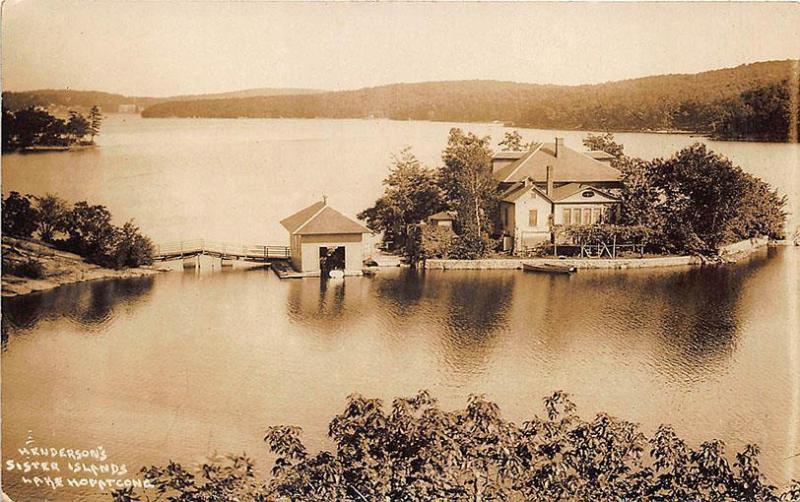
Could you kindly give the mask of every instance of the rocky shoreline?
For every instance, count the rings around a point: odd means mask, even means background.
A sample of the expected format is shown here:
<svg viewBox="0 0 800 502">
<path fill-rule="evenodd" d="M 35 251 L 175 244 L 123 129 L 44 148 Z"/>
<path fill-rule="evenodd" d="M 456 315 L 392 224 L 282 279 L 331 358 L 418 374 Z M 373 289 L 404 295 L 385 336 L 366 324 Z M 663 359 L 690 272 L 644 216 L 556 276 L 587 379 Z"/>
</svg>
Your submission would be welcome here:
<svg viewBox="0 0 800 502">
<path fill-rule="evenodd" d="M 3 266 L 2 283 L 2 297 L 11 297 L 49 290 L 66 284 L 105 279 L 118 279 L 139 277 L 153 275 L 166 270 L 158 267 L 145 267 L 117 270 L 105 268 L 87 262 L 79 255 L 58 250 L 39 241 L 14 238 L 3 236 L 2 241 Z M 40 264 L 43 272 L 41 278 L 34 278 L 6 273 L 10 264 L 32 262 Z"/>
</svg>

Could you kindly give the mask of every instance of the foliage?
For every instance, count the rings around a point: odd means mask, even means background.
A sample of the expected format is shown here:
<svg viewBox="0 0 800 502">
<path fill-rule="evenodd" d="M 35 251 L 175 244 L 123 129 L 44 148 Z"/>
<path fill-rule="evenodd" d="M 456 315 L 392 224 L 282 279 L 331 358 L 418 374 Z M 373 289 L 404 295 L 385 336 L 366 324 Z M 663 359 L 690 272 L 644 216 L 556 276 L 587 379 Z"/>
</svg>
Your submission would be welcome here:
<svg viewBox="0 0 800 502">
<path fill-rule="evenodd" d="M 708 150 L 705 145 L 697 143 L 678 152 L 668 160 L 656 159 L 649 164 L 648 173 L 651 185 L 658 193 L 656 208 L 661 218 L 661 230 L 668 241 L 677 242 L 679 238 L 696 239 L 706 251 L 715 252 L 721 245 L 760 234 L 779 239 L 783 234 L 785 197 L 781 197 L 764 182 L 748 174 L 725 158 Z"/>
<path fill-rule="evenodd" d="M 474 133 L 464 134 L 461 129 L 453 128 L 449 132 L 448 143 L 442 155 L 444 165 L 440 171 L 440 184 L 450 207 L 457 211 L 457 231 L 465 239 L 468 235 L 473 245 L 482 242 L 484 235 L 490 232 L 491 218 L 487 217 L 494 212 L 497 204 L 497 187 L 491 173 L 491 162 L 490 137 L 477 137 Z"/>
<path fill-rule="evenodd" d="M 139 228 L 134 225 L 132 221 L 124 223 L 122 228 L 117 230 L 117 236 L 115 248 L 113 252 L 113 256 L 115 261 L 114 268 L 135 267 L 152 264 L 155 252 L 155 248 L 151 240 L 147 237 L 141 234 Z"/>
<path fill-rule="evenodd" d="M 797 124 L 800 117 L 800 86 L 793 89 L 788 79 L 763 86 L 758 86 L 744 91 L 738 97 L 725 101 L 721 107 L 720 117 L 715 124 L 714 131 L 715 136 L 722 139 L 753 139 L 765 141 L 788 141 L 797 142 Z M 794 125 L 792 125 L 792 114 L 794 114 Z"/>
<path fill-rule="evenodd" d="M 710 440 L 693 449 L 670 427 L 662 424 L 649 438 L 636 424 L 601 413 L 590 419 L 580 418 L 569 395 L 559 390 L 544 399 L 544 414 L 518 424 L 505 420 L 496 404 L 479 395 L 471 395 L 464 410 L 443 411 L 426 390 L 408 398 L 396 398 L 387 409 L 381 400 L 349 395 L 344 411 L 330 421 L 328 433 L 336 449 L 311 454 L 301 440 L 299 427 L 275 426 L 267 429 L 264 439 L 275 458 L 269 481 L 260 485 L 252 475 L 252 463 L 236 456 L 223 463 L 204 464 L 195 475 L 172 461 L 166 468 L 150 467 L 142 471 L 160 495 L 178 501 L 233 500 L 373 501 L 406 500 L 410 501 L 595 500 L 687 500 L 729 501 L 750 500 L 796 500 L 800 485 L 794 480 L 781 492 L 766 482 L 758 464 L 759 447 L 748 444 L 730 460 L 722 441 Z M 131 491 L 114 493 L 117 501 L 138 500 L 138 496 Z M 233 459 L 239 459 L 238 470 L 229 471 Z"/>
<path fill-rule="evenodd" d="M 500 120 L 523 128 L 646 131 L 680 129 L 714 134 L 731 100 L 739 100 L 742 93 L 749 89 L 769 86 L 796 72 L 796 61 L 786 60 L 759 63 L 690 75 L 665 75 L 585 86 L 554 86 L 492 81 L 432 82 L 413 84 L 398 84 L 359 90 L 310 95 L 248 97 L 239 99 L 178 99 L 148 106 L 141 115 L 145 117 L 232 117 L 358 118 L 373 116 L 402 120 L 410 119 L 455 122 L 488 122 Z M 780 141 L 786 141 L 786 131 L 777 131 Z"/>
<path fill-rule="evenodd" d="M 612 166 L 616 167 L 615 162 L 619 162 L 624 156 L 624 145 L 616 143 L 613 133 L 607 132 L 603 134 L 588 134 L 583 140 L 583 145 L 590 150 L 603 151 L 615 157 L 616 161 L 612 162 Z"/>
<path fill-rule="evenodd" d="M 68 120 L 66 124 L 66 131 L 70 138 L 72 143 L 76 143 L 89 133 L 90 123 L 88 119 L 76 111 L 70 110 Z"/>
<path fill-rule="evenodd" d="M 38 230 L 40 238 L 46 242 L 53 242 L 54 236 L 57 232 L 65 232 L 67 229 L 67 217 L 70 209 L 66 201 L 52 194 L 48 194 L 44 196 L 36 198 L 36 205 L 38 212 Z"/>
<path fill-rule="evenodd" d="M 591 148 L 598 148 L 618 156 L 614 166 L 622 173 L 622 188 L 619 193 L 621 201 L 621 223 L 629 226 L 646 227 L 650 233 L 646 240 L 654 251 L 673 253 L 716 253 L 721 246 L 739 240 L 760 236 L 782 238 L 784 233 L 786 197 L 780 195 L 768 183 L 747 173 L 728 159 L 709 150 L 705 145 L 697 143 L 681 150 L 668 159 L 656 159 L 649 161 L 625 156 L 621 145 L 617 144 L 611 134 L 586 137 L 584 144 Z"/>
<path fill-rule="evenodd" d="M 68 146 L 78 143 L 88 134 L 98 134 L 95 130 L 99 131 L 101 117 L 98 121 L 88 119 L 76 111 L 70 111 L 68 121 L 55 117 L 40 107 L 31 106 L 14 111 L 3 108 L 3 136 L 2 143 L 3 151 L 8 151 L 33 147 L 52 146 Z"/>
<path fill-rule="evenodd" d="M 30 196 L 22 196 L 18 192 L 12 191 L 7 198 L 3 199 L 2 204 L 2 228 L 3 234 L 17 237 L 30 238 L 38 225 L 38 212 L 32 203 Z"/>
<path fill-rule="evenodd" d="M 98 265 L 113 268 L 135 267 L 152 264 L 154 247 L 150 239 L 142 235 L 137 227 L 131 222 L 127 222 L 120 228 L 111 223 L 112 217 L 107 208 L 101 205 L 90 205 L 84 201 L 76 203 L 71 208 L 63 199 L 51 194 L 33 199 L 29 196 L 22 196 L 16 192 L 12 192 L 2 202 L 3 233 L 17 237 L 30 238 L 38 231 L 39 236 L 43 241 L 51 243 L 60 248 L 77 254 Z M 56 232 L 66 234 L 66 239 L 55 239 Z"/>
<path fill-rule="evenodd" d="M 509 132 L 505 132 L 503 140 L 498 145 L 502 147 L 502 151 L 525 151 L 531 148 L 532 143 L 524 143 L 522 137 L 518 131 L 516 130 Z"/>
<path fill-rule="evenodd" d="M 7 260 L 5 256 L 3 258 L 3 273 L 6 274 L 35 279 L 43 279 L 45 276 L 45 271 L 43 265 L 34 259 L 28 259 L 24 261 L 17 261 Z"/>
<path fill-rule="evenodd" d="M 419 262 L 427 259 L 440 258 L 446 259 L 450 258 L 451 253 L 459 239 L 450 227 L 438 225 L 416 225 L 412 227 L 410 235 L 409 244 L 406 249 L 406 256 L 412 266 Z"/>
<path fill-rule="evenodd" d="M 385 191 L 383 196 L 375 202 L 374 206 L 363 211 L 357 215 L 359 219 L 365 220 L 367 227 L 376 232 L 382 232 L 384 242 L 391 243 L 391 249 L 405 250 L 409 225 L 415 224 L 444 208 L 440 189 L 438 185 L 435 171 L 422 165 L 409 148 L 404 148 L 398 156 L 394 156 L 389 176 L 384 180 Z"/>
<path fill-rule="evenodd" d="M 89 114 L 88 125 L 87 133 L 91 135 L 91 142 L 94 143 L 94 137 L 100 134 L 100 128 L 102 124 L 103 118 L 100 108 L 95 104 L 90 110 Z"/>
<path fill-rule="evenodd" d="M 575 242 L 592 243 L 605 243 L 610 245 L 613 241 L 619 244 L 643 244 L 651 241 L 654 237 L 654 232 L 651 228 L 641 225 L 591 224 L 593 225 L 576 225 L 560 226 L 559 233 Z"/>
</svg>

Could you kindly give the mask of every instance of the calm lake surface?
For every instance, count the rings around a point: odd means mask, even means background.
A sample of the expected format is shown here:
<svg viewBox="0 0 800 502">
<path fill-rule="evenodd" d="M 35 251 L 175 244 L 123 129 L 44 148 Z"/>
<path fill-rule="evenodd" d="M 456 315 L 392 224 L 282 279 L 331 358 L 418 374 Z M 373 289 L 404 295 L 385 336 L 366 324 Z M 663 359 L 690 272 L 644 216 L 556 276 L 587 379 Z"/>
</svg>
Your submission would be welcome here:
<svg viewBox="0 0 800 502">
<path fill-rule="evenodd" d="M 213 452 L 248 452 L 265 472 L 269 459 L 261 439 L 268 424 L 297 424 L 311 448 L 327 447 L 327 422 L 352 391 L 386 399 L 428 388 L 446 408 L 463 406 L 469 393 L 483 393 L 499 403 L 506 417 L 520 421 L 542 412 L 541 397 L 559 388 L 572 393 L 584 417 L 603 411 L 640 423 L 649 434 L 661 423 L 670 423 L 693 444 L 715 437 L 726 441 L 729 452 L 753 441 L 762 447 L 762 465 L 773 484 L 800 475 L 800 431 L 799 248 L 765 249 L 742 264 L 712 268 L 614 272 L 585 270 L 570 278 L 507 271 L 438 271 L 384 270 L 377 277 L 349 278 L 341 282 L 280 281 L 268 270 L 251 268 L 170 272 L 151 278 L 78 284 L 3 301 L 2 406 L 3 461 L 31 435 L 39 446 L 87 448 L 103 445 L 112 461 L 126 463 L 133 472 L 141 465 L 177 460 L 191 465 Z M 196 238 L 282 245 L 289 239 L 277 221 L 326 193 L 332 205 L 352 215 L 370 204 L 380 193 L 390 154 L 409 144 L 424 162 L 436 164 L 451 124 L 416 122 L 305 120 L 144 120 L 137 117 L 111 116 L 104 127 L 100 148 L 93 151 L 3 156 L 3 190 L 37 194 L 56 192 L 64 198 L 106 204 L 120 223 L 132 217 L 157 242 Z M 790 195 L 792 230 L 797 224 L 799 145 L 709 142 L 712 147 Z M 629 154 L 645 157 L 664 156 L 696 140 L 687 136 L 618 134 Z M 95 491 L 30 489 L 13 473 L 4 473 L 3 488 L 18 500 L 99 498 Z M 549 140 L 557 134 L 577 149 L 584 132 L 522 131 L 526 139 Z M 470 123 L 463 128 L 501 139 L 502 127 Z"/>
</svg>

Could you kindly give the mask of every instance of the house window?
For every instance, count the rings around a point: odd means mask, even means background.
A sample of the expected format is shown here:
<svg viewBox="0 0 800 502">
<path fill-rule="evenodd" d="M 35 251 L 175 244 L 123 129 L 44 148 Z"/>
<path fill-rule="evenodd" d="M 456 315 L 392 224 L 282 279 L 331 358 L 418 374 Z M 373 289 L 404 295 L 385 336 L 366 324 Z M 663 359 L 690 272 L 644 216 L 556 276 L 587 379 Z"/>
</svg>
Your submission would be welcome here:
<svg viewBox="0 0 800 502">
<path fill-rule="evenodd" d="M 576 225 L 580 225 L 581 223 L 581 210 L 579 209 L 573 209 L 572 212 L 572 223 Z"/>
<path fill-rule="evenodd" d="M 529 226 L 533 227 L 537 227 L 538 225 L 538 217 L 537 210 L 533 209 L 529 211 Z"/>
<path fill-rule="evenodd" d="M 571 210 L 569 209 L 564 209 L 563 212 L 563 224 L 566 225 L 570 225 L 571 223 Z"/>
<path fill-rule="evenodd" d="M 584 224 L 590 224 L 592 221 L 592 210 L 588 208 L 584 208 L 586 209 L 583 209 L 583 220 Z"/>
<path fill-rule="evenodd" d="M 593 209 L 592 222 L 595 223 L 600 223 L 602 219 L 601 214 L 601 208 L 595 208 Z"/>
<path fill-rule="evenodd" d="M 508 218 L 507 207 L 502 207 L 501 214 L 501 220 L 504 227 L 506 227 L 508 223 Z"/>
</svg>

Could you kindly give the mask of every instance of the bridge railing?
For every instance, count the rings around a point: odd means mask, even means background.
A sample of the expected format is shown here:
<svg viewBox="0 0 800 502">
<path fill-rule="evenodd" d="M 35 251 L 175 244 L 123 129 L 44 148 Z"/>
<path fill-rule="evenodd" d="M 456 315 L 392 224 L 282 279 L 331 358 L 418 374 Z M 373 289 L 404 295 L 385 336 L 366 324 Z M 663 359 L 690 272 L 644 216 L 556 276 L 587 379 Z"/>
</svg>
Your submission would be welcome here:
<svg viewBox="0 0 800 502">
<path fill-rule="evenodd" d="M 210 241 L 201 239 L 170 242 L 156 245 L 155 256 L 158 260 L 185 255 L 205 254 L 210 255 L 250 258 L 290 258 L 290 249 L 286 246 L 254 245 L 239 244 L 216 241 Z"/>
</svg>

